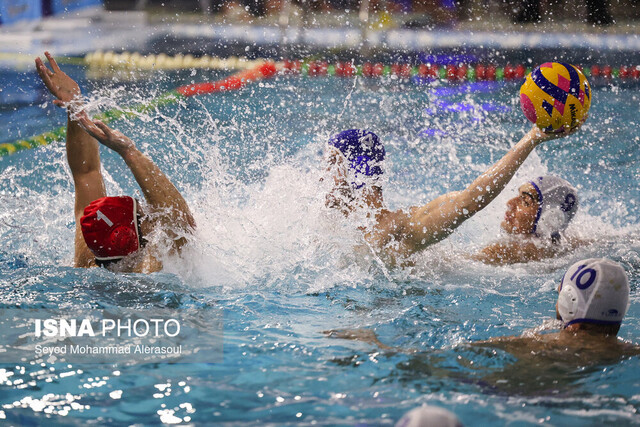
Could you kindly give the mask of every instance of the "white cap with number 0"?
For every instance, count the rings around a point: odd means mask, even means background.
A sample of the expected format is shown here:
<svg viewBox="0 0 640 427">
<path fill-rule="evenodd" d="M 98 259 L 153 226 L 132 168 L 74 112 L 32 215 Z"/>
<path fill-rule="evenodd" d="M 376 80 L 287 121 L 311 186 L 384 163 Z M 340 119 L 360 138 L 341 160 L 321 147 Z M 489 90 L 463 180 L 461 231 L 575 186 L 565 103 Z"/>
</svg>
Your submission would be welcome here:
<svg viewBox="0 0 640 427">
<path fill-rule="evenodd" d="M 558 312 L 564 323 L 564 327 L 577 323 L 588 323 L 606 325 L 619 325 L 627 311 L 629 303 L 629 283 L 625 271 L 622 266 L 612 260 L 592 258 L 577 262 L 570 267 L 563 277 L 560 287 L 558 301 Z"/>
</svg>

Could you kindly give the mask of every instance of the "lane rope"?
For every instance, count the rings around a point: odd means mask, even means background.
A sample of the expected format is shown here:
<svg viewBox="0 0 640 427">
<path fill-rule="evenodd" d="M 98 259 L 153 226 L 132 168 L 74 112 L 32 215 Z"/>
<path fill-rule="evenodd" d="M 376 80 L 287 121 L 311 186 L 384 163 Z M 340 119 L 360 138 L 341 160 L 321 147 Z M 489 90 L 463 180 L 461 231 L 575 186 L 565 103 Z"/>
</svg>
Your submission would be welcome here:
<svg viewBox="0 0 640 427">
<path fill-rule="evenodd" d="M 320 60 L 284 60 L 277 64 L 273 61 L 251 60 L 236 57 L 218 58 L 205 55 L 197 58 L 192 55 L 181 55 L 169 56 L 163 53 L 156 55 L 125 52 L 120 53 L 96 51 L 88 54 L 83 58 L 55 58 L 63 64 L 87 65 L 90 69 L 159 70 L 200 68 L 222 70 L 241 70 L 219 81 L 183 86 L 162 95 L 151 102 L 130 107 L 128 112 L 116 108 L 93 117 L 107 123 L 125 116 L 134 117 L 137 113 L 146 112 L 158 107 L 177 102 L 180 98 L 242 88 L 249 82 L 273 76 L 278 73 L 285 75 L 299 75 L 305 77 L 322 77 L 326 76 L 347 77 L 361 76 L 366 78 L 387 77 L 394 77 L 398 79 L 412 79 L 416 84 L 427 83 L 436 80 L 452 82 L 474 81 L 515 81 L 524 79 L 532 68 L 523 64 L 508 64 L 502 67 L 491 64 L 451 64 L 447 65 L 427 64 L 416 65 L 405 63 L 384 64 L 380 62 L 366 62 L 358 65 L 353 62 L 342 62 L 332 63 Z M 25 139 L 0 144 L 0 158 L 23 150 L 50 144 L 65 138 L 66 126 Z M 640 65 L 615 67 L 608 65 L 593 65 L 582 69 L 586 76 L 610 81 L 614 79 L 627 80 L 640 80 Z M 31 56 L 19 54 L 20 58 L 32 60 Z M 7 55 L 0 55 L 0 59 L 9 59 Z"/>
<path fill-rule="evenodd" d="M 93 117 L 106 123 L 125 117 L 134 117 L 139 113 L 149 112 L 156 108 L 175 103 L 182 98 L 193 96 L 240 89 L 252 82 L 274 76 L 277 72 L 277 65 L 272 61 L 262 61 L 252 68 L 235 73 L 218 81 L 182 86 L 170 91 L 151 101 L 130 107 L 126 111 L 119 109 L 114 109 L 104 112 Z M 64 140 L 66 133 L 66 125 L 26 139 L 0 144 L 0 157 L 7 156 L 20 151 L 50 144 L 57 141 Z"/>
</svg>

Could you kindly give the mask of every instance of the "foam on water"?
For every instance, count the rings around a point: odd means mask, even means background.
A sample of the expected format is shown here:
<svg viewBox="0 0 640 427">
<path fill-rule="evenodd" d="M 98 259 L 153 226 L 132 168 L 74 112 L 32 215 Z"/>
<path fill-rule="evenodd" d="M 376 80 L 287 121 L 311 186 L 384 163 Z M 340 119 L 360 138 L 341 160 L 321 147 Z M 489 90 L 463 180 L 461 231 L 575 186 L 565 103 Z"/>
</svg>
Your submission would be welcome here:
<svg viewBox="0 0 640 427">
<path fill-rule="evenodd" d="M 324 190 L 317 179 L 322 173 L 320 152 L 328 135 L 339 128 L 320 119 L 307 133 L 318 135 L 309 143 L 288 154 L 280 134 L 282 124 L 264 127 L 248 126 L 242 121 L 256 113 L 237 99 L 224 100 L 231 117 L 227 120 L 200 99 L 181 101 L 176 107 L 135 114 L 138 118 L 121 120 L 116 126 L 131 133 L 140 148 L 154 158 L 180 188 L 191 205 L 199 227 L 187 262 L 166 260 L 168 269 L 205 286 L 212 281 L 238 287 L 267 278 L 286 277 L 291 271 L 312 269 L 322 277 L 321 271 L 341 271 L 339 259 L 350 256 L 351 241 L 358 241 L 354 226 L 324 210 Z M 382 134 L 388 149 L 386 203 L 393 209 L 422 204 L 444 192 L 462 189 L 487 168 L 519 137 L 520 131 L 507 132 L 498 127 L 487 128 L 487 120 L 508 120 L 517 98 L 509 94 L 504 108 L 488 109 L 484 100 L 462 90 L 444 93 L 436 87 L 412 98 L 403 93 L 387 95 L 388 87 L 373 88 L 356 79 L 342 100 L 329 98 L 341 111 L 337 120 L 354 125 L 353 114 L 361 114 L 375 104 L 377 122 L 363 123 Z M 5 194 L 10 194 L 0 219 L 7 227 L 4 236 L 16 246 L 7 249 L 37 261 L 69 264 L 70 250 L 66 237 L 73 226 L 71 217 L 72 189 L 62 146 L 50 147 L 1 170 Z M 461 267 L 455 263 L 497 238 L 506 201 L 514 195 L 518 186 L 532 177 L 551 172 L 537 151 L 531 155 L 502 194 L 484 210 L 458 229 L 448 240 L 421 255 L 418 267 L 439 265 L 447 271 Z M 629 212 L 628 204 L 613 200 L 597 200 L 601 215 L 589 214 L 590 202 L 601 196 L 600 191 L 578 184 L 582 207 L 567 233 L 606 244 L 627 236 L 633 242 L 633 230 L 621 225 L 633 219 L 637 212 Z M 146 104 L 161 92 L 161 88 L 152 89 L 150 96 L 136 88 L 100 89 L 88 102 L 89 111 L 113 110 L 122 104 Z M 109 194 L 141 193 L 119 157 L 103 149 L 104 173 Z M 296 106 L 283 97 L 261 98 L 264 110 L 272 108 L 289 117 Z M 308 104 L 284 85 L 265 85 L 254 91 L 288 93 L 304 106 Z M 25 242 L 16 237 L 27 228 L 36 230 L 40 238 Z M 563 142 L 551 141 L 545 151 L 552 153 L 562 148 Z M 424 127 L 441 129 L 441 133 L 424 134 Z M 314 115 L 326 113 L 317 105 L 310 108 Z M 267 150 L 258 154 L 250 146 L 263 146 Z M 568 262 L 562 258 L 549 268 L 553 269 Z M 272 138 L 280 143 L 263 145 Z M 31 182 L 36 175 L 41 177 L 34 186 Z M 312 288 L 327 286 L 315 282 Z"/>
</svg>

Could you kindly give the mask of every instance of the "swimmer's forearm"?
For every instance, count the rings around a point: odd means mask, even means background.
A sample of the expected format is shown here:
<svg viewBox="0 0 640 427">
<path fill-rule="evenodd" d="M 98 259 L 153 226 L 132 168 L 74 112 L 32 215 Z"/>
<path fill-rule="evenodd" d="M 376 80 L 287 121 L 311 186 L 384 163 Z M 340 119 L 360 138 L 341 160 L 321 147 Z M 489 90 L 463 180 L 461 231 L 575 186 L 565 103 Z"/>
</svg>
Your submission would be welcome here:
<svg viewBox="0 0 640 427">
<path fill-rule="evenodd" d="M 445 194 L 423 206 L 415 209 L 412 213 L 412 249 L 418 250 L 441 240 L 449 235 L 466 220 L 489 204 L 504 188 L 533 149 L 547 137 L 535 128 L 528 132 L 513 148 L 486 172 L 477 178 L 466 190 Z"/>
<path fill-rule="evenodd" d="M 98 142 L 85 131 L 76 120 L 72 119 L 72 113 L 69 113 L 68 119 L 66 145 L 67 159 L 74 179 L 78 175 L 100 170 L 100 162 Z"/>
<path fill-rule="evenodd" d="M 178 217 L 173 219 L 183 219 L 190 227 L 195 227 L 195 222 L 188 206 L 181 194 L 169 179 L 155 164 L 151 159 L 134 147 L 130 147 L 118 152 L 131 170 L 147 201 L 153 208 L 173 208 L 173 214 Z"/>
<path fill-rule="evenodd" d="M 462 194 L 464 198 L 462 208 L 467 210 L 469 217 L 487 206 L 504 188 L 509 182 L 515 173 L 534 148 L 548 138 L 539 131 L 537 127 L 534 127 L 504 156 L 488 170 L 474 181 Z"/>
</svg>

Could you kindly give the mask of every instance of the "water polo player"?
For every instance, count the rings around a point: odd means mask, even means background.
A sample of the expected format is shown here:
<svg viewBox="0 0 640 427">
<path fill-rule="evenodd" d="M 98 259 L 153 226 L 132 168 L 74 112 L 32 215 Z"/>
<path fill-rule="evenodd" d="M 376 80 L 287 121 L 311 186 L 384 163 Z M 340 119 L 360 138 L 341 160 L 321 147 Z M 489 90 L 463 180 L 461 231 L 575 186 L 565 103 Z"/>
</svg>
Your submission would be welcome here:
<svg viewBox="0 0 640 427">
<path fill-rule="evenodd" d="M 541 333 L 539 327 L 537 331 L 528 331 L 519 336 L 509 336 L 495 337 L 488 340 L 460 344 L 460 346 L 485 347 L 499 348 L 508 352 L 517 357 L 519 369 L 527 376 L 538 379 L 532 373 L 534 368 L 541 368 L 540 372 L 548 371 L 549 367 L 560 361 L 579 364 L 615 361 L 622 357 L 640 354 L 640 346 L 617 339 L 617 335 L 629 306 L 630 296 L 630 285 L 624 268 L 616 262 L 602 258 L 584 259 L 575 263 L 567 269 L 560 282 L 556 307 L 556 318 L 562 322 L 561 329 L 555 332 Z M 414 353 L 418 351 L 387 346 L 379 340 L 374 331 L 370 329 L 346 329 L 323 332 L 329 337 L 367 342 L 387 351 L 400 351 Z"/>
<path fill-rule="evenodd" d="M 614 363 L 624 357 L 640 355 L 640 346 L 616 338 L 623 319 L 628 310 L 630 298 L 630 286 L 625 270 L 620 264 L 605 258 L 593 258 L 576 262 L 567 269 L 560 282 L 556 307 L 556 319 L 563 321 L 560 331 L 548 333 L 527 332 L 520 336 L 497 337 L 486 341 L 472 343 L 473 346 L 487 346 L 502 349 L 517 357 L 518 361 L 510 372 L 520 372 L 539 381 L 545 374 L 554 385 L 558 378 L 558 372 L 553 369 L 549 371 L 549 365 L 558 367 L 560 363 L 572 367 L 608 362 Z M 514 385 L 518 386 L 517 378 Z"/>
<path fill-rule="evenodd" d="M 162 268 L 155 245 L 145 245 L 144 237 L 161 230 L 168 236 L 167 250 L 179 251 L 194 228 L 195 223 L 185 200 L 163 172 L 147 157 L 139 151 L 128 137 L 98 121 L 93 122 L 84 110 L 79 85 L 60 69 L 50 54 L 45 52 L 51 66 L 51 70 L 37 57 L 36 69 L 47 88 L 57 98 L 53 104 L 67 108 L 68 118 L 66 147 L 69 166 L 72 173 L 75 190 L 75 216 L 76 222 L 74 263 L 76 267 L 89 267 L 103 265 L 115 270 L 125 272 L 154 272 Z M 107 197 L 100 164 L 99 147 L 97 141 L 120 154 L 141 188 L 148 206 L 143 211 L 135 199 L 128 197 Z"/>
<path fill-rule="evenodd" d="M 520 186 L 518 190 L 518 195 L 507 202 L 507 208 L 504 219 L 501 224 L 501 228 L 509 235 L 509 239 L 488 245 L 472 258 L 491 264 L 506 264 L 539 260 L 552 257 L 560 254 L 577 246 L 580 242 L 576 239 L 563 238 L 563 233 L 577 212 L 578 206 L 578 197 L 577 190 L 564 179 L 553 176 L 541 176 Z"/>
<path fill-rule="evenodd" d="M 330 138 L 328 154 L 329 169 L 335 185 L 327 197 L 327 206 L 339 209 L 347 216 L 359 209 L 368 209 L 368 215 L 373 220 L 371 225 L 364 230 L 367 242 L 387 264 L 393 266 L 408 256 L 444 239 L 466 220 L 484 208 L 500 193 L 529 154 L 541 142 L 568 134 L 545 134 L 534 126 L 519 142 L 488 170 L 471 183 L 466 189 L 445 194 L 422 206 L 412 207 L 406 210 L 390 211 L 385 208 L 379 179 L 383 172 L 382 165 L 386 152 L 377 135 L 368 130 L 354 129 L 341 132 Z"/>
<path fill-rule="evenodd" d="M 577 331 L 584 330 L 605 335 L 617 336 L 622 320 L 628 309 L 630 288 L 626 272 L 619 264 L 607 259 L 597 259 L 593 258 L 574 263 L 564 275 L 558 288 L 559 295 L 556 307 L 557 318 L 563 322 L 563 329 L 571 331 Z"/>
</svg>

